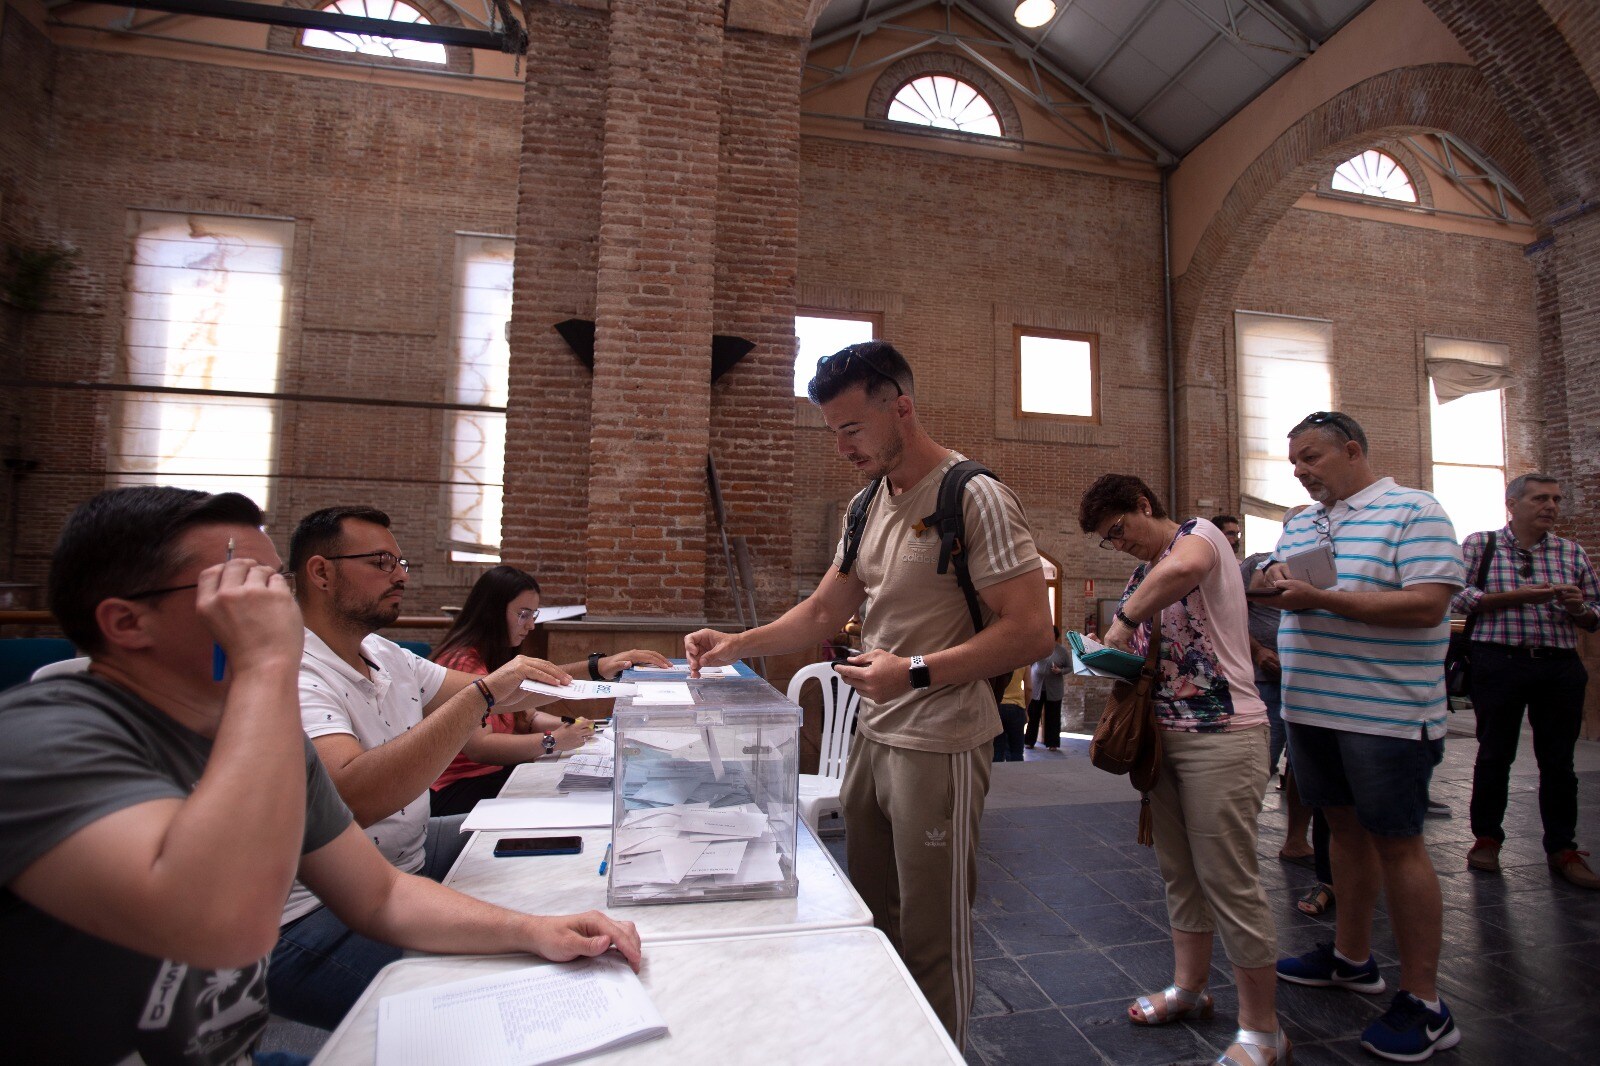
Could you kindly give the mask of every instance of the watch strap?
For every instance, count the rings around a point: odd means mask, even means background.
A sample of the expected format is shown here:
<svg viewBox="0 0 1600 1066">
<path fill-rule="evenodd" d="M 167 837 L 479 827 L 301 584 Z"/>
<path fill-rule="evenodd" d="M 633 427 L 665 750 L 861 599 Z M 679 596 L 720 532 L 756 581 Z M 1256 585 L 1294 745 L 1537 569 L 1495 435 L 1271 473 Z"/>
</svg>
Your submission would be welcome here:
<svg viewBox="0 0 1600 1066">
<path fill-rule="evenodd" d="M 915 689 L 925 689 L 931 687 L 931 673 L 922 656 L 916 655 L 911 657 L 909 670 L 911 686 Z"/>
<path fill-rule="evenodd" d="M 588 667 L 590 679 L 596 681 L 602 681 L 607 680 L 601 673 L 599 665 L 604 653 L 597 651 L 592 651 L 588 657 Z"/>
</svg>

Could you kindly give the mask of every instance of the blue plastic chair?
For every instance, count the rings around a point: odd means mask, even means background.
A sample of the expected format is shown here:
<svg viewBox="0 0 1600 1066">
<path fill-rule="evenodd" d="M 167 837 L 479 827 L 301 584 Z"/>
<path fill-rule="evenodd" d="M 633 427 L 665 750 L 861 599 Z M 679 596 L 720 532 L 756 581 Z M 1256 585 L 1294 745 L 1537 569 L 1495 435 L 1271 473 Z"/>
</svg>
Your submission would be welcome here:
<svg viewBox="0 0 1600 1066">
<path fill-rule="evenodd" d="M 401 647 L 413 652 L 415 654 L 424 659 L 429 659 L 431 652 L 431 643 L 420 641 L 407 641 L 403 640 L 394 642 Z"/>
<path fill-rule="evenodd" d="M 73 644 L 68 640 L 60 638 L 9 638 L 0 640 L 0 690 L 5 690 L 27 681 L 36 669 L 51 663 L 72 658 L 78 654 Z"/>
</svg>

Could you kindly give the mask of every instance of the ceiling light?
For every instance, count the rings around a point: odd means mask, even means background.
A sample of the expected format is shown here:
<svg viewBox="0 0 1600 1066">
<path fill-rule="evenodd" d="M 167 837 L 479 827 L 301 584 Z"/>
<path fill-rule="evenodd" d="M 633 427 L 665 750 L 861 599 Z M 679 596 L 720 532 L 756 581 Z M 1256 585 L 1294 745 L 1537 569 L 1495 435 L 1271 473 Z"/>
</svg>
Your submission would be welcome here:
<svg viewBox="0 0 1600 1066">
<path fill-rule="evenodd" d="M 1055 0 L 1021 0 L 1014 12 L 1014 18 L 1019 25 L 1025 28 L 1038 28 L 1053 18 L 1056 12 Z"/>
</svg>

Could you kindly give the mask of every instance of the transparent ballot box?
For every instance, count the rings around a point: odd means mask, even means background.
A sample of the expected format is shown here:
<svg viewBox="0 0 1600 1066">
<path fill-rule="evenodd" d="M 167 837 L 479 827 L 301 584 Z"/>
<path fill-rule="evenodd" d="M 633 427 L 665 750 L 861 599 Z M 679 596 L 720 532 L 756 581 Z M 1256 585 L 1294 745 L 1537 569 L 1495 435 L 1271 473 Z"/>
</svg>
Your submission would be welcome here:
<svg viewBox="0 0 1600 1066">
<path fill-rule="evenodd" d="M 635 696 L 619 699 L 613 717 L 615 760 L 613 843 L 608 886 L 608 905 L 796 897 L 796 841 L 800 710 L 759 677 L 740 675 L 688 680 L 685 672 L 662 687 L 643 684 Z M 680 702 L 647 702 L 672 698 Z"/>
</svg>

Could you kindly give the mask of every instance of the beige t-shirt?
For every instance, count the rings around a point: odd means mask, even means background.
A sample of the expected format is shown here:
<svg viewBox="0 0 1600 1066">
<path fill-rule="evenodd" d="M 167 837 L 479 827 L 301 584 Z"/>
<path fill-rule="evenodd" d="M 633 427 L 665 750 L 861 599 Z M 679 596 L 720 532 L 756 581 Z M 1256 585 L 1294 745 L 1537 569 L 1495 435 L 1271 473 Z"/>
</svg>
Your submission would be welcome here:
<svg viewBox="0 0 1600 1066">
<path fill-rule="evenodd" d="M 893 497 L 885 485 L 874 495 L 853 572 L 867 588 L 862 631 L 863 650 L 880 649 L 902 656 L 926 655 L 963 644 L 974 635 L 969 612 L 953 567 L 938 575 L 939 537 L 933 529 L 917 535 L 914 524 L 935 511 L 943 473 L 965 457 L 953 452 L 947 460 L 902 494 Z M 960 753 L 991 741 L 1001 728 L 993 698 L 986 681 L 975 681 L 912 691 L 885 703 L 862 700 L 856 729 L 867 738 L 890 746 L 940 753 Z M 963 494 L 966 547 L 973 586 L 979 591 L 1042 566 L 1021 506 L 1013 492 L 995 479 L 980 476 L 969 480 Z M 836 570 L 843 558 L 842 536 L 833 562 Z M 985 626 L 993 621 L 993 613 L 983 608 Z"/>
</svg>

